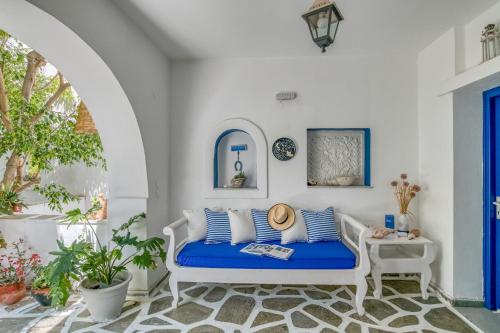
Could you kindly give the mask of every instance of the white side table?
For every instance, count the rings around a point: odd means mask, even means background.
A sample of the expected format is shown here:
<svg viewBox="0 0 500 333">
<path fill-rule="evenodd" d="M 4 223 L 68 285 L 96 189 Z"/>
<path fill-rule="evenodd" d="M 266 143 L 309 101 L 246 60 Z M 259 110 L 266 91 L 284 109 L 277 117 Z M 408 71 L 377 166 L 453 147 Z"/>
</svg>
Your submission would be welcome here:
<svg viewBox="0 0 500 333">
<path fill-rule="evenodd" d="M 435 260 L 435 248 L 433 242 L 423 237 L 418 237 L 417 239 L 409 240 L 406 238 L 382 239 L 367 238 L 366 241 L 370 248 L 369 255 L 372 263 L 371 274 L 375 284 L 374 297 L 380 298 L 382 294 L 382 286 L 381 275 L 384 273 L 421 273 L 421 279 L 420 286 L 423 299 L 428 299 L 428 294 L 427 289 L 431 280 L 432 272 L 429 265 Z M 399 246 L 403 248 L 402 252 L 406 255 L 402 257 L 380 257 L 380 248 L 384 246 Z M 410 251 L 404 251 L 404 247 L 411 246 L 422 246 L 424 250 L 422 256 L 418 256 L 412 255 Z"/>
</svg>

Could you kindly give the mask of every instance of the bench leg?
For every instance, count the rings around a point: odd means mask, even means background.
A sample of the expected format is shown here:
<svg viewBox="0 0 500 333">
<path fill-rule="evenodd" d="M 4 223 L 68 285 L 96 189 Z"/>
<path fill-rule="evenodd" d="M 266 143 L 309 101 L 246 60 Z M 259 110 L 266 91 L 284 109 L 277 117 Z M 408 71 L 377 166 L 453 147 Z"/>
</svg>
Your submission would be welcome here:
<svg viewBox="0 0 500 333">
<path fill-rule="evenodd" d="M 172 304 L 173 308 L 177 308 L 179 300 L 179 291 L 178 282 L 176 278 L 172 275 L 171 275 L 169 279 L 169 284 L 170 290 L 172 294 L 173 298 L 173 300 Z"/>
<path fill-rule="evenodd" d="M 356 287 L 355 304 L 358 315 L 363 316 L 365 312 L 365 310 L 363 304 L 368 288 L 368 286 L 365 278 L 364 276 L 360 278 L 359 277 Z"/>
</svg>

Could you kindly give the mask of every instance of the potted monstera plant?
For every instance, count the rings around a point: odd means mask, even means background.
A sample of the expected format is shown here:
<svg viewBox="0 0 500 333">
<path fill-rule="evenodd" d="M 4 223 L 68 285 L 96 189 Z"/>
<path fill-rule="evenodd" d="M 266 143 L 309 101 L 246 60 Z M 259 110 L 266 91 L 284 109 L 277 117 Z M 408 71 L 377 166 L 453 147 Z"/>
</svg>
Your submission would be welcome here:
<svg viewBox="0 0 500 333">
<path fill-rule="evenodd" d="M 145 218 L 144 213 L 134 216 L 118 228 L 112 230 L 111 246 L 109 247 L 103 244 L 89 221 L 89 217 L 101 208 L 97 204 L 84 214 L 78 209 L 67 212 L 66 223 L 72 224 L 83 221 L 95 237 L 96 244 L 84 240 L 74 241 L 69 247 L 58 241 L 59 250 L 50 253 L 55 256 L 49 276 L 50 294 L 53 306 L 64 306 L 68 300 L 73 282 L 78 282 L 80 290 L 93 320 L 100 322 L 108 321 L 118 317 L 126 297 L 128 286 L 132 278 L 132 274 L 126 270 L 127 265 L 134 264 L 142 269 L 156 269 L 158 258 L 165 262 L 164 240 L 155 236 L 141 241 L 137 236 L 133 236 L 131 229 Z"/>
</svg>

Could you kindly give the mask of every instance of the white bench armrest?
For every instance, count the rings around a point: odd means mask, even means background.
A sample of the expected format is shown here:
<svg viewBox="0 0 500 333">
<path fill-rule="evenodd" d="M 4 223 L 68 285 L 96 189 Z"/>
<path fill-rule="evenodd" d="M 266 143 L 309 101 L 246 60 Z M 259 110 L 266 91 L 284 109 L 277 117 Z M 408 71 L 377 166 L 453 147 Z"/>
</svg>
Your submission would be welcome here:
<svg viewBox="0 0 500 333">
<path fill-rule="evenodd" d="M 362 271 L 365 276 L 370 273 L 370 262 L 366 245 L 365 239 L 371 235 L 371 233 L 369 229 L 361 223 L 352 217 L 348 215 L 341 214 L 341 223 L 342 237 L 347 243 L 358 251 L 359 259 L 358 269 Z M 348 233 L 347 226 L 351 229 L 356 233 L 358 237 L 357 241 L 353 240 Z"/>
<path fill-rule="evenodd" d="M 168 247 L 166 264 L 167 268 L 171 271 L 174 269 L 176 260 L 176 253 L 178 248 L 183 245 L 186 239 L 181 239 L 181 236 L 179 235 L 181 227 L 187 224 L 187 218 L 182 218 L 166 226 L 163 230 L 164 234 L 170 237 Z"/>
</svg>

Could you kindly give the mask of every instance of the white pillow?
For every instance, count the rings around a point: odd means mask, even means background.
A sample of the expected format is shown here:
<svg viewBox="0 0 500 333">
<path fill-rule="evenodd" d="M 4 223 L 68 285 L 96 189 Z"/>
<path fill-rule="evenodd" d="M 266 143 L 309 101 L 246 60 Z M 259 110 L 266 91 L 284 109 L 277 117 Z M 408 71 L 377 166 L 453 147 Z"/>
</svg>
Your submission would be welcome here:
<svg viewBox="0 0 500 333">
<path fill-rule="evenodd" d="M 198 210 L 183 210 L 183 215 L 188 221 L 187 227 L 188 233 L 188 237 L 187 241 L 188 243 L 206 239 L 207 233 L 207 224 L 206 217 L 204 209 Z M 217 211 L 223 210 L 219 207 L 216 207 L 210 210 Z"/>
<path fill-rule="evenodd" d="M 281 244 L 285 245 L 286 244 L 297 242 L 308 242 L 308 237 L 307 230 L 304 218 L 302 214 L 301 210 L 295 210 L 295 222 L 292 227 L 286 230 L 282 231 L 281 238 Z"/>
<path fill-rule="evenodd" d="M 231 244 L 234 245 L 241 243 L 250 242 L 256 240 L 256 233 L 254 224 L 252 219 L 248 211 L 241 212 L 234 210 L 228 210 L 228 213 L 231 231 Z"/>
</svg>

